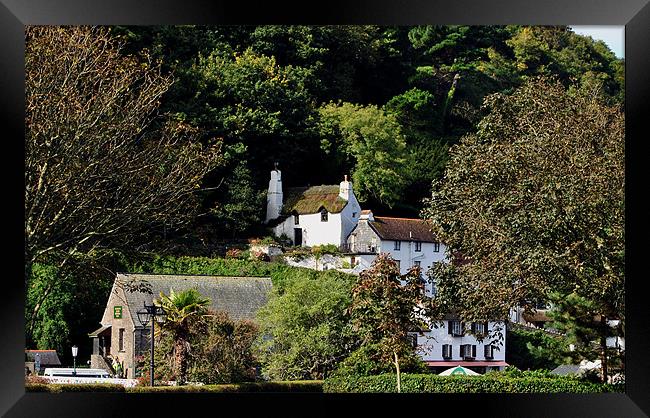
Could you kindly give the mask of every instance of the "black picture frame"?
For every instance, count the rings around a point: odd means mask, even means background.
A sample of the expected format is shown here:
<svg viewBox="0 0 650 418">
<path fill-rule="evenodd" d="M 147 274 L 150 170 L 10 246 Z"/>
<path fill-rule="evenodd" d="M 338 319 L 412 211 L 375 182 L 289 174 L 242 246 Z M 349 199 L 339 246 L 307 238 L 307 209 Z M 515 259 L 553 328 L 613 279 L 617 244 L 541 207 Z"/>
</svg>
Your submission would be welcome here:
<svg viewBox="0 0 650 418">
<path fill-rule="evenodd" d="M 456 415 L 503 416 L 639 417 L 650 415 L 649 315 L 645 306 L 643 250 L 647 226 L 644 201 L 646 185 L 643 158 L 649 155 L 642 147 L 647 140 L 648 106 L 650 99 L 650 7 L 647 0 L 525 0 L 484 1 L 480 0 L 415 0 L 333 1 L 302 4 L 253 1 L 224 2 L 204 0 L 119 0 L 91 2 L 87 0 L 0 0 L 0 105 L 3 122 L 3 184 L 6 195 L 4 223 L 14 228 L 5 228 L 4 299 L 0 307 L 3 321 L 0 363 L 0 412 L 8 417 L 31 416 L 131 416 L 143 413 L 161 416 L 188 412 L 198 406 L 207 407 L 210 414 L 225 414 L 238 416 L 317 413 L 333 409 L 350 410 L 358 408 L 363 415 L 382 411 L 400 401 L 399 413 L 438 414 L 443 409 Z M 24 25 L 129 24 L 190 24 L 379 24 L 383 25 L 446 24 L 625 25 L 626 93 L 626 313 L 626 393 L 589 395 L 525 395 L 509 394 L 487 395 L 433 394 L 390 396 L 385 395 L 269 394 L 209 395 L 199 394 L 141 394 L 80 393 L 56 394 L 25 393 L 23 377 L 24 355 L 24 287 L 17 244 L 23 236 L 17 219 L 24 219 L 24 207 L 21 203 L 21 163 L 24 152 L 20 138 L 24 136 Z"/>
</svg>

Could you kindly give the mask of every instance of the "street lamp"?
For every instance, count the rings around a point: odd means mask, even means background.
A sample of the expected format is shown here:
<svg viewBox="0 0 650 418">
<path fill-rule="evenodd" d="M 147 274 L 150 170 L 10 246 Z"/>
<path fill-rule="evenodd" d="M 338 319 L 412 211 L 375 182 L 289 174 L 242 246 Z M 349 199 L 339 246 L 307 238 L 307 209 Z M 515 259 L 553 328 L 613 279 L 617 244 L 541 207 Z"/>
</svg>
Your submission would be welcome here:
<svg viewBox="0 0 650 418">
<path fill-rule="evenodd" d="M 73 365 L 73 375 L 76 376 L 76 359 L 78 352 L 78 347 L 75 345 L 72 346 Z"/>
<path fill-rule="evenodd" d="M 145 328 L 151 321 L 151 330 L 150 339 L 151 343 L 150 350 L 151 348 L 150 359 L 150 386 L 154 387 L 154 340 L 155 322 L 164 322 L 167 316 L 165 310 L 161 307 L 154 305 L 156 304 L 147 305 L 144 301 L 143 304 L 144 307 L 136 312 L 140 322 Z"/>
</svg>

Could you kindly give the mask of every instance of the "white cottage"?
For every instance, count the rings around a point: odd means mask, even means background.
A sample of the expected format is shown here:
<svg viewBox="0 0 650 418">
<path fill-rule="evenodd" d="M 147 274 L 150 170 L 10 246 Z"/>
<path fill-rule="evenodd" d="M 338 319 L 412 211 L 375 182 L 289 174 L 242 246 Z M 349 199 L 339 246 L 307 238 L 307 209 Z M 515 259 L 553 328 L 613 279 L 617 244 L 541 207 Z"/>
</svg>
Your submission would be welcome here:
<svg viewBox="0 0 650 418">
<path fill-rule="evenodd" d="M 287 189 L 286 196 L 283 192 L 281 173 L 276 167 L 271 173 L 267 197 L 266 223 L 272 227 L 276 236 L 286 235 L 294 245 L 303 246 L 310 246 L 332 244 L 338 247 L 344 245 L 349 234 L 356 225 L 360 215 L 361 209 L 352 189 L 352 183 L 346 178 L 338 185 L 326 185 L 292 188 Z"/>
</svg>

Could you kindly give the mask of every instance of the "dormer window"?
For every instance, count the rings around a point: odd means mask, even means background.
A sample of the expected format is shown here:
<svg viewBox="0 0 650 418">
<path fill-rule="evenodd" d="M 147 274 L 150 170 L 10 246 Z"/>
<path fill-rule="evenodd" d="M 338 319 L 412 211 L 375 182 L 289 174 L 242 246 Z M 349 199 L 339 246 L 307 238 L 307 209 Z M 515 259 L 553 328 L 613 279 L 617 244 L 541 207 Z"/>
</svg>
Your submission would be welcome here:
<svg viewBox="0 0 650 418">
<path fill-rule="evenodd" d="M 321 222 L 327 222 L 328 220 L 328 213 L 326 209 L 322 209 L 324 210 L 321 210 Z"/>
</svg>

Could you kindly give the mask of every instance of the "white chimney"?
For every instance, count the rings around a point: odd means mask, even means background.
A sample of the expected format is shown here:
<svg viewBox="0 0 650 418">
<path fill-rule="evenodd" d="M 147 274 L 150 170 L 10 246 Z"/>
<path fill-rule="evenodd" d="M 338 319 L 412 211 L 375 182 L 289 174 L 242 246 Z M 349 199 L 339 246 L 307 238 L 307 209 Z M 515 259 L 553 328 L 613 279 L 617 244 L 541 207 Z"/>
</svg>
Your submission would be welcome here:
<svg viewBox="0 0 650 418">
<path fill-rule="evenodd" d="M 340 185 L 339 197 L 343 198 L 345 201 L 350 200 L 350 196 L 352 192 L 352 183 L 348 181 L 348 177 L 346 174 L 344 177 L 344 181 L 341 182 Z"/>
<path fill-rule="evenodd" d="M 373 222 L 374 220 L 373 214 L 371 210 L 362 210 L 359 219 L 361 220 Z"/>
<path fill-rule="evenodd" d="M 283 203 L 283 196 L 281 175 L 281 171 L 277 167 L 277 162 L 275 165 L 275 169 L 271 171 L 271 177 L 269 182 L 269 186 L 267 194 L 267 201 L 266 222 L 278 218 L 280 215 Z"/>
</svg>

